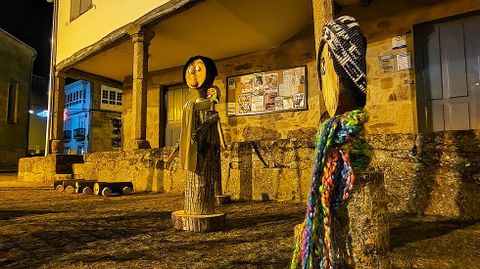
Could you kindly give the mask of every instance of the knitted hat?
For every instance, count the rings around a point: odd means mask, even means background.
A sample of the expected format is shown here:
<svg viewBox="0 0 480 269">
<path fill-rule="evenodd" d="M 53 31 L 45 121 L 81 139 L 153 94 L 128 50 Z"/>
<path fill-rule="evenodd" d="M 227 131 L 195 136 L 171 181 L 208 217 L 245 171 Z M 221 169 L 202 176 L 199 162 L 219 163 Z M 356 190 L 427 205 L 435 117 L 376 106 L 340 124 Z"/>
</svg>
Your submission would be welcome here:
<svg viewBox="0 0 480 269">
<path fill-rule="evenodd" d="M 347 16 L 342 16 L 327 23 L 322 30 L 322 36 L 320 41 L 319 56 L 324 45 L 328 45 L 330 55 L 333 61 L 335 71 L 339 77 L 340 81 L 345 87 L 350 96 L 361 106 L 365 105 L 366 95 L 366 62 L 365 57 L 367 44 L 366 39 L 361 30 L 358 23 L 353 17 Z"/>
</svg>

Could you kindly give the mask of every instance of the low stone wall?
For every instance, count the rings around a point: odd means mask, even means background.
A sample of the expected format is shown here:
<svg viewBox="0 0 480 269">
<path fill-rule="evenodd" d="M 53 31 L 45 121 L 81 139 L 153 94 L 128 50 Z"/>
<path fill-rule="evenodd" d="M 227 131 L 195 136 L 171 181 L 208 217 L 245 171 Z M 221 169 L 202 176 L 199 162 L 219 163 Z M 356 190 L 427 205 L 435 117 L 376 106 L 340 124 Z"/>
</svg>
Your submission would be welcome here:
<svg viewBox="0 0 480 269">
<path fill-rule="evenodd" d="M 52 181 L 55 177 L 55 155 L 51 155 L 46 157 L 38 157 L 20 158 L 18 165 L 18 179 L 26 181 L 46 183 Z"/>
<path fill-rule="evenodd" d="M 384 181 L 389 213 L 402 214 L 406 213 L 468 218 L 480 218 L 480 131 L 456 131 L 427 134 L 404 134 L 374 135 L 366 136 L 372 151 L 371 169 L 384 174 Z M 222 151 L 222 182 L 223 192 L 235 200 L 283 200 L 305 201 L 309 190 L 313 163 L 315 129 L 309 128 L 288 133 L 287 139 L 272 138 L 257 136 L 255 141 L 232 143 Z M 184 171 L 180 168 L 178 157 L 170 163 L 164 163 L 172 148 L 155 149 L 115 152 L 99 152 L 85 155 L 84 178 L 105 181 L 133 181 L 136 191 L 184 192 Z M 56 174 L 71 174 L 71 163 L 81 162 L 81 156 L 62 155 L 53 155 L 46 157 L 21 158 L 19 165 L 19 179 L 41 182 L 52 182 Z"/>
<path fill-rule="evenodd" d="M 480 153 L 480 131 L 457 131 L 428 134 L 407 134 L 371 135 L 367 137 L 372 152 L 371 169 L 384 173 L 389 212 L 395 214 L 411 213 L 416 214 L 439 215 L 453 217 L 480 218 Z M 247 200 L 287 200 L 306 201 L 313 165 L 314 143 L 315 131 L 308 129 L 289 135 L 290 139 L 262 140 L 251 142 L 233 143 L 231 147 L 223 153 L 222 168 L 224 191 L 234 199 Z"/>
<path fill-rule="evenodd" d="M 53 183 L 58 174 L 72 174 L 72 164 L 77 163 L 83 163 L 83 155 L 50 155 L 45 157 L 32 157 L 20 158 L 18 166 L 18 179 L 26 181 L 48 183 Z"/>
<path fill-rule="evenodd" d="M 133 182 L 135 191 L 164 191 L 163 182 L 164 174 L 163 149 L 147 149 L 143 150 L 102 152 L 87 154 L 85 155 L 84 172 L 85 179 L 95 179 L 100 181 L 115 182 L 126 181 Z"/>
<path fill-rule="evenodd" d="M 374 153 L 371 165 L 385 174 L 385 186 L 388 198 L 388 205 L 391 213 L 406 213 L 449 216 L 449 217 L 480 218 L 480 131 L 449 131 L 430 134 L 399 134 L 370 136 L 369 141 Z"/>
</svg>

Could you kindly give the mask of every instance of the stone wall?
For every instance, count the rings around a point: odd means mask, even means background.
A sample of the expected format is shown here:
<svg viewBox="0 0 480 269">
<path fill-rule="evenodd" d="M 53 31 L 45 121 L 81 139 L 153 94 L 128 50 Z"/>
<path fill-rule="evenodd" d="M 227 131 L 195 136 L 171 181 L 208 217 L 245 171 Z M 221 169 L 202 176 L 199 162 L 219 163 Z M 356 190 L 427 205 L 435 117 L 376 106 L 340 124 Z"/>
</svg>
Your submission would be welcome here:
<svg viewBox="0 0 480 269">
<path fill-rule="evenodd" d="M 51 183 L 56 179 L 57 175 L 72 174 L 72 164 L 77 163 L 83 163 L 83 157 L 80 155 L 51 155 L 44 157 L 29 157 L 20 159 L 18 165 L 18 179 L 21 180 L 34 182 Z"/>
<path fill-rule="evenodd" d="M 112 133 L 114 128 L 110 119 L 115 118 L 121 119 L 121 113 L 119 112 L 100 110 L 91 110 L 91 117 L 89 139 L 89 152 L 99 152 L 117 150 L 121 148 L 112 148 L 112 138 L 119 136 Z"/>
<path fill-rule="evenodd" d="M 414 214 L 439 215 L 453 217 L 465 217 L 480 218 L 480 157 L 478 153 L 480 149 L 480 131 L 458 131 L 454 132 L 443 132 L 425 135 L 402 134 L 380 135 L 369 135 L 368 139 L 372 152 L 371 169 L 384 173 L 389 212 L 395 214 L 410 213 Z M 314 130 L 307 129 L 302 133 L 306 135 L 292 134 L 290 139 L 281 139 L 273 141 L 266 140 L 237 143 L 223 154 L 222 173 L 225 193 L 231 195 L 233 199 L 244 199 L 263 200 L 267 198 L 280 201 L 285 200 L 306 201 L 313 167 L 314 141 Z"/>
<path fill-rule="evenodd" d="M 395 55 L 407 52 L 411 53 L 413 64 L 415 53 L 413 43 L 413 25 L 479 10 L 478 1 L 468 0 L 449 1 L 444 0 L 393 1 L 381 0 L 372 2 L 367 7 L 355 6 L 345 7 L 342 13 L 356 18 L 359 22 L 362 30 L 367 38 L 368 43 L 367 52 L 367 102 L 366 109 L 370 115 L 370 119 L 366 126 L 369 133 L 373 134 L 416 133 L 418 129 L 417 121 L 415 69 L 403 71 L 383 72 L 380 67 L 378 57 L 384 55 Z M 407 42 L 407 48 L 392 50 L 392 38 L 396 36 L 402 36 Z"/>
<path fill-rule="evenodd" d="M 28 120 L 29 116 L 28 111 L 33 60 L 36 54 L 34 50 L 9 34 L 0 29 L 0 129 L 0 167 L 13 167 L 17 165 L 19 158 L 26 156 L 28 148 Z M 8 114 L 9 90 L 11 84 L 14 88 L 16 83 L 18 89 L 16 109 L 16 116 L 14 122 L 8 122 Z"/>
<path fill-rule="evenodd" d="M 480 218 L 480 141 L 480 131 L 457 131 L 415 135 L 411 134 L 368 135 L 367 139 L 372 152 L 370 169 L 384 174 L 384 183 L 389 212 L 393 214 L 402 214 L 435 215 L 468 218 Z M 222 191 L 234 200 L 271 200 L 280 201 L 291 200 L 301 202 L 307 201 L 313 165 L 315 128 L 308 128 L 289 132 L 286 139 L 261 139 L 245 142 L 234 142 L 222 151 Z M 95 179 L 103 181 L 133 181 L 137 191 L 184 192 L 184 174 L 177 157 L 170 163 L 165 162 L 172 148 L 157 149 L 116 152 L 93 153 L 85 155 L 85 175 L 87 179 Z"/>
<path fill-rule="evenodd" d="M 100 181 L 115 182 L 129 181 L 134 183 L 134 191 L 163 191 L 163 149 L 148 149 L 150 150 L 121 151 L 101 152 L 86 154 L 84 158 L 85 159 L 84 168 L 84 175 L 86 179 L 95 179 Z"/>
<path fill-rule="evenodd" d="M 449 216 L 450 217 L 465 217 L 480 218 L 480 154 L 480 131 L 453 131 L 414 135 L 410 134 L 400 135 L 375 135 L 369 137 L 369 142 L 374 150 L 374 154 L 371 165 L 385 174 L 385 182 L 390 212 Z"/>
</svg>

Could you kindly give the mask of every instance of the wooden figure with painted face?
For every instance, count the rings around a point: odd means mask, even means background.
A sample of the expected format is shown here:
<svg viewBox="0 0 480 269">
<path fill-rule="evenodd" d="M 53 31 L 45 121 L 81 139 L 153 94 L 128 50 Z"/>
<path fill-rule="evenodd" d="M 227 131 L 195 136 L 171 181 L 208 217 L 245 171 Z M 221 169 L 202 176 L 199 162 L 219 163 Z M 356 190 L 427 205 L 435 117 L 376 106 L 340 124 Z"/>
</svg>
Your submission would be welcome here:
<svg viewBox="0 0 480 269">
<path fill-rule="evenodd" d="M 328 46 L 324 46 L 322 50 L 320 55 L 319 68 L 321 79 L 321 86 L 324 103 L 327 111 L 330 116 L 341 114 L 347 111 L 352 110 L 356 107 L 355 103 L 351 96 L 348 94 L 345 88 L 345 85 L 341 83 L 337 74 L 335 71 L 331 54 L 328 49 Z"/>
<path fill-rule="evenodd" d="M 213 61 L 209 58 L 201 56 L 196 56 L 189 59 L 183 69 L 184 81 L 190 89 L 194 89 L 199 90 L 200 96 L 202 98 L 206 98 L 206 89 L 212 86 L 214 80 L 217 75 L 217 70 L 216 66 Z"/>
<path fill-rule="evenodd" d="M 320 85 L 326 109 L 330 117 L 355 109 L 364 107 L 366 102 L 366 40 L 355 19 L 348 16 L 343 16 L 326 24 L 323 29 L 319 49 L 318 71 L 319 75 Z"/>
<path fill-rule="evenodd" d="M 201 56 L 189 58 L 183 70 L 184 80 L 191 91 L 198 90 L 198 98 L 194 101 L 187 101 L 183 108 L 182 122 L 179 146 L 181 167 L 185 169 L 185 197 L 184 210 L 173 212 L 172 217 L 174 228 L 192 231 L 209 231 L 221 229 L 224 225 L 225 214 L 216 214 L 214 210 L 215 200 L 215 195 L 221 187 L 220 147 L 223 142 L 219 129 L 219 115 L 214 109 L 214 101 L 207 99 L 207 94 L 212 85 L 218 71 L 213 61 L 209 58 Z M 211 98 L 219 94 L 210 90 Z"/>
</svg>

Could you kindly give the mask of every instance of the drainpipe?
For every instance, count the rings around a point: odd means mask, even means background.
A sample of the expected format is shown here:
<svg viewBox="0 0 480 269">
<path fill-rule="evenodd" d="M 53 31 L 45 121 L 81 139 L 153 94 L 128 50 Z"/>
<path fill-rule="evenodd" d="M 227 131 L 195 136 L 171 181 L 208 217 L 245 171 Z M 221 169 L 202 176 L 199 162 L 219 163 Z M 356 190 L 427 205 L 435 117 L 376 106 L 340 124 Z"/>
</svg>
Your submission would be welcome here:
<svg viewBox="0 0 480 269">
<path fill-rule="evenodd" d="M 57 39 L 58 14 L 58 0 L 47 0 L 48 3 L 53 3 L 52 28 L 51 46 L 50 65 L 49 81 L 48 96 L 48 114 L 46 130 L 45 153 L 46 157 L 50 152 L 50 146 L 52 113 L 54 103 L 53 102 L 53 97 L 54 77 L 56 57 Z"/>
</svg>

